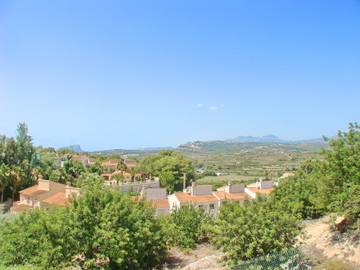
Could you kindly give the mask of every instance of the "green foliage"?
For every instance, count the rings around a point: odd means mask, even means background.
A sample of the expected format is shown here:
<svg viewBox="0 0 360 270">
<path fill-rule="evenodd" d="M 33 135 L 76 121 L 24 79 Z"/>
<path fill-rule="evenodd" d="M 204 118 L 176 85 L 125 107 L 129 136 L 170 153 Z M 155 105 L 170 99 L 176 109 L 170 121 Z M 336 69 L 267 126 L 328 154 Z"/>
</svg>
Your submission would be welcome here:
<svg viewBox="0 0 360 270">
<path fill-rule="evenodd" d="M 168 245 L 178 246 L 184 249 L 190 249 L 195 248 L 198 243 L 208 240 L 209 227 L 212 221 L 211 217 L 201 209 L 190 206 L 188 207 L 183 207 L 178 210 L 174 212 L 169 216 L 160 217 L 161 223 L 166 236 Z"/>
<path fill-rule="evenodd" d="M 346 199 L 343 209 L 341 209 L 341 212 L 344 213 L 345 217 L 347 217 L 351 224 L 353 228 L 360 228 L 360 185 L 358 185 L 354 183 L 350 184 L 348 188 L 344 191 Z"/>
<path fill-rule="evenodd" d="M 324 206 L 326 205 L 330 211 L 337 211 L 343 209 L 347 199 L 346 191 L 351 184 L 360 185 L 360 127 L 357 123 L 349 124 L 349 128 L 348 132 L 339 132 L 337 138 L 330 141 L 330 148 L 324 152 L 326 160 L 324 171 L 325 178 L 320 183 L 320 196 Z"/>
<path fill-rule="evenodd" d="M 0 256 L 4 265 L 23 265 L 27 264 L 39 266 L 43 269 L 58 269 L 71 263 L 79 266 L 83 269 L 148 269 L 158 264 L 164 256 L 166 250 L 165 239 L 158 220 L 153 216 L 153 210 L 143 202 L 133 203 L 128 196 L 115 190 L 105 188 L 97 176 L 93 175 L 87 177 L 82 183 L 84 194 L 72 202 L 66 209 L 54 209 L 50 211 L 35 210 L 24 214 L 14 219 L 5 220 L 0 226 Z"/>
<path fill-rule="evenodd" d="M 303 164 L 292 178 L 282 181 L 279 186 L 271 195 L 270 202 L 280 210 L 302 218 L 302 219 L 311 218 L 316 218 L 320 216 L 324 213 L 324 210 L 319 203 L 317 196 L 318 196 L 318 181 L 322 176 L 322 172 L 321 170 L 322 166 L 321 162 L 309 160 Z"/>
<path fill-rule="evenodd" d="M 27 127 L 24 123 L 20 123 L 18 126 L 16 139 L 12 138 L 8 138 L 4 136 L 0 136 L 0 165 L 2 168 L 0 178 L 1 178 L 0 191 L 3 195 L 6 190 L 11 191 L 13 199 L 16 197 L 19 188 L 27 187 L 35 181 L 33 173 L 38 163 L 38 157 L 32 144 L 32 140 L 28 133 Z"/>
<path fill-rule="evenodd" d="M 297 249 L 291 249 L 287 252 L 271 254 L 264 256 L 257 257 L 251 260 L 242 262 L 233 267 L 233 269 L 242 270 L 281 270 L 285 269 L 292 270 L 290 269 L 297 270 L 307 270 L 311 268 L 306 264 L 306 260 L 302 257 L 304 257 Z"/>
<path fill-rule="evenodd" d="M 215 222 L 213 229 L 214 236 L 213 239 L 214 243 L 223 248 L 227 255 L 230 265 L 236 265 L 242 261 L 269 254 L 280 252 L 286 252 L 295 243 L 295 239 L 300 231 L 299 223 L 299 219 L 291 214 L 285 213 L 273 207 L 266 198 L 257 200 L 245 202 L 243 205 L 236 203 L 227 203 L 220 209 L 220 213 Z"/>
<path fill-rule="evenodd" d="M 60 210 L 44 212 L 39 210 L 35 210 L 28 213 L 25 213 L 14 219 L 7 220 L 1 225 L 0 234 L 0 252 L 3 264 L 8 265 L 37 265 L 43 268 L 57 265 L 61 262 L 70 261 L 70 250 L 68 246 L 69 242 L 66 231 L 64 211 Z"/>
<path fill-rule="evenodd" d="M 192 163 L 182 155 L 174 151 L 160 151 L 160 153 L 158 154 L 151 155 L 143 159 L 137 166 L 137 171 L 140 171 L 152 176 L 156 176 L 160 177 L 161 185 L 164 187 L 166 187 L 169 193 L 176 191 L 182 190 L 183 182 L 183 176 L 185 172 L 188 181 L 193 178 L 194 174 L 194 168 Z"/>
<path fill-rule="evenodd" d="M 355 123 L 350 125 L 348 132 L 339 132 L 337 137 L 330 141 L 330 147 L 322 152 L 326 160 L 320 161 L 307 161 L 296 172 L 295 176 L 282 183 L 275 191 L 272 195 L 272 203 L 277 204 L 279 209 L 301 216 L 303 218 L 316 218 L 327 212 L 336 212 L 344 216 L 349 220 L 353 227 L 359 227 L 360 217 L 360 126 Z"/>
</svg>

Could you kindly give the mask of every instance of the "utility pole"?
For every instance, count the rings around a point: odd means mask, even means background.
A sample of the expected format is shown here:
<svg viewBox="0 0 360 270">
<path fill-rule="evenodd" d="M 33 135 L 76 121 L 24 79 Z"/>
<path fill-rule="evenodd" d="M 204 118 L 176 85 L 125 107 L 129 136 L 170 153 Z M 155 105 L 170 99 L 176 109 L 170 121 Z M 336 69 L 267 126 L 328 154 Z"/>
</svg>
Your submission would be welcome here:
<svg viewBox="0 0 360 270">
<path fill-rule="evenodd" d="M 187 189 L 186 188 L 186 173 L 184 173 L 183 176 L 183 190 Z"/>
</svg>

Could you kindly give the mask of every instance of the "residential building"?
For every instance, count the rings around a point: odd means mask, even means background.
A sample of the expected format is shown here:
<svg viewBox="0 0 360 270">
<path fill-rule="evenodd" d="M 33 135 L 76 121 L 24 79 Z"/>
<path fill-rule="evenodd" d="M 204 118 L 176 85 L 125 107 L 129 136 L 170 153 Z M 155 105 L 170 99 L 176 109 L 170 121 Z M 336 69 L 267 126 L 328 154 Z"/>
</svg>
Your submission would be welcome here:
<svg viewBox="0 0 360 270">
<path fill-rule="evenodd" d="M 197 185 L 193 182 L 191 187 L 188 188 L 182 192 L 176 192 L 169 196 L 170 207 L 171 211 L 173 211 L 182 207 L 191 205 L 202 209 L 207 212 L 215 216 L 219 208 L 218 198 L 213 194 L 211 185 Z"/>
<path fill-rule="evenodd" d="M 230 184 L 229 182 L 229 184 L 223 187 L 217 189 L 217 191 L 213 192 L 214 196 L 218 199 L 218 206 L 220 207 L 222 203 L 227 202 L 225 201 L 230 201 L 242 203 L 250 198 L 248 194 L 245 192 L 245 188 L 244 184 Z"/>
<path fill-rule="evenodd" d="M 115 171 L 111 173 L 105 173 L 101 174 L 105 181 L 111 181 L 111 183 L 124 182 L 130 182 L 134 180 L 139 180 L 144 178 L 144 174 L 140 173 L 138 173 L 132 174 L 126 171 L 118 170 Z M 122 178 L 120 182 L 118 177 Z"/>
<path fill-rule="evenodd" d="M 134 168 L 136 165 L 136 161 L 131 159 L 126 159 L 125 158 L 124 163 L 128 169 Z"/>
<path fill-rule="evenodd" d="M 38 184 L 20 191 L 20 200 L 14 203 L 10 210 L 11 213 L 16 213 L 21 212 L 25 210 L 37 208 L 49 208 L 55 206 L 62 207 L 66 205 L 72 197 L 77 197 L 80 193 L 80 189 L 66 185 L 42 179 L 38 180 Z"/>
<path fill-rule="evenodd" d="M 119 161 L 114 159 L 112 159 L 102 162 L 101 166 L 102 166 L 105 171 L 109 172 L 113 172 L 117 170 L 117 168 Z"/>
<path fill-rule="evenodd" d="M 245 192 L 252 198 L 256 198 L 257 196 L 268 195 L 273 191 L 273 181 L 268 179 L 264 179 L 259 181 L 258 181 L 255 183 L 249 185 L 245 188 Z"/>
<path fill-rule="evenodd" d="M 140 197 L 150 202 L 150 204 L 155 210 L 156 215 L 160 215 L 169 214 L 170 212 L 170 207 L 169 200 L 167 194 L 166 188 L 162 188 L 159 187 L 155 188 L 144 188 L 142 191 Z"/>
</svg>

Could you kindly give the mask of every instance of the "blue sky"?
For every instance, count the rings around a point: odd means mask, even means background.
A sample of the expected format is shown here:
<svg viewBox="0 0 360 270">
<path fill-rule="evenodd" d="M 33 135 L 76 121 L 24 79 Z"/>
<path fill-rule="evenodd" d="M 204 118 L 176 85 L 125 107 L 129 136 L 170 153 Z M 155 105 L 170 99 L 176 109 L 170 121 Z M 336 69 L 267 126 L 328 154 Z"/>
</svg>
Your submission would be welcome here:
<svg viewBox="0 0 360 270">
<path fill-rule="evenodd" d="M 241 135 L 257 135 L 275 134 L 286 139 L 297 139 L 318 137 L 322 135 L 334 135 L 338 129 L 346 129 L 348 122 L 360 120 L 360 1 L 334 0 L 271 1 L 265 0 L 204 1 L 200 0 L 164 1 L 79 1 L 65 0 L 43 1 L 1 0 L 0 5 L 0 133 L 13 136 L 18 122 L 26 121 L 36 144 L 58 147 L 71 144 L 79 144 L 87 150 L 160 146 L 174 146 L 189 141 L 229 138 Z"/>
</svg>

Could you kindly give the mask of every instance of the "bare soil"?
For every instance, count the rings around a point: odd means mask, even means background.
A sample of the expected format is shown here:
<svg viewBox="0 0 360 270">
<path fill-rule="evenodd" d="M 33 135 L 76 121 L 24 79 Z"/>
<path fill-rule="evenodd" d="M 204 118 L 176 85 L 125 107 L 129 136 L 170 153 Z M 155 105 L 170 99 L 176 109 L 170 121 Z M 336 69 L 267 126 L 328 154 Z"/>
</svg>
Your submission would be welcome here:
<svg viewBox="0 0 360 270">
<path fill-rule="evenodd" d="M 164 269 L 171 269 L 194 270 L 199 270 L 203 269 L 210 270 L 221 270 L 226 269 L 224 265 L 220 262 L 224 254 L 217 250 L 212 246 L 208 244 L 199 244 L 196 249 L 189 251 L 182 251 L 176 248 L 172 248 L 169 255 Z"/>
<path fill-rule="evenodd" d="M 360 269 L 360 244 L 358 232 L 352 232 L 342 233 L 331 230 L 330 219 L 328 216 L 317 220 L 307 221 L 304 224 L 304 235 L 299 238 L 298 244 L 304 254 L 311 258 L 316 258 L 320 261 L 324 260 L 333 259 L 347 262 L 358 267 L 355 269 Z"/>
</svg>

